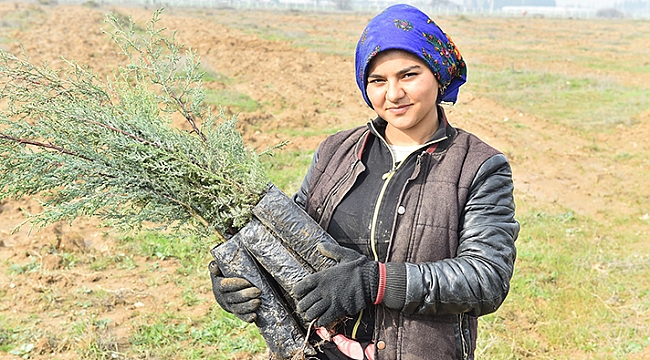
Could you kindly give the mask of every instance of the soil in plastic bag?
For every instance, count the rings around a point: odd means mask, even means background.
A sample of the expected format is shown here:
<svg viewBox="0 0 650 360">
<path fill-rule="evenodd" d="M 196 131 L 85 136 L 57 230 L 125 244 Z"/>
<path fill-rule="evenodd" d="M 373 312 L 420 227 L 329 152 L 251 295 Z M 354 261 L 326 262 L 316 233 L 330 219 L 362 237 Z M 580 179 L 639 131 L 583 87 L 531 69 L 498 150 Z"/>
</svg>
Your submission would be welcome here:
<svg viewBox="0 0 650 360">
<path fill-rule="evenodd" d="M 257 313 L 256 325 L 275 359 L 290 359 L 297 354 L 303 353 L 307 355 L 314 355 L 314 350 L 310 346 L 305 347 L 305 331 L 297 322 L 287 304 L 279 292 L 273 285 L 272 277 L 262 269 L 239 241 L 240 236 L 254 236 L 255 230 L 247 229 L 248 225 L 231 239 L 213 248 L 211 252 L 224 276 L 245 278 L 261 290 L 261 305 Z M 259 228 L 260 226 L 254 224 L 251 228 Z"/>
<path fill-rule="evenodd" d="M 253 209 L 254 218 L 231 239 L 213 248 L 212 253 L 225 276 L 236 276 L 245 278 L 262 291 L 262 307 L 257 311 L 258 319 L 256 324 L 275 358 L 289 359 L 302 352 L 306 355 L 314 355 L 314 349 L 305 345 L 306 330 L 308 326 L 295 312 L 295 301 L 291 296 L 293 286 L 309 274 L 335 265 L 335 261 L 324 256 L 316 249 L 319 243 L 336 241 L 301 208 L 279 189 L 271 183 L 265 195 Z"/>
</svg>

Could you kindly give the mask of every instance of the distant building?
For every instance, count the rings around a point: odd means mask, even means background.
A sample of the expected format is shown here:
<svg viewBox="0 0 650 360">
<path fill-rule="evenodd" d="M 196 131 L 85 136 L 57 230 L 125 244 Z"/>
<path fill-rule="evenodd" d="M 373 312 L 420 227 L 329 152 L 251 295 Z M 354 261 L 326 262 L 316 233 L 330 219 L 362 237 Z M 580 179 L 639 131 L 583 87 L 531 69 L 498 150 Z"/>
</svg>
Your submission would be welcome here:
<svg viewBox="0 0 650 360">
<path fill-rule="evenodd" d="M 595 16 L 596 11 L 595 9 L 581 8 L 572 8 L 548 6 L 503 6 L 500 10 L 502 14 L 518 16 L 532 17 L 537 18 L 543 17 L 578 18 L 591 17 Z"/>
<path fill-rule="evenodd" d="M 464 6 L 468 9 L 472 9 L 487 10 L 492 11 L 499 10 L 505 7 L 555 7 L 556 5 L 556 0 L 464 0 Z"/>
</svg>

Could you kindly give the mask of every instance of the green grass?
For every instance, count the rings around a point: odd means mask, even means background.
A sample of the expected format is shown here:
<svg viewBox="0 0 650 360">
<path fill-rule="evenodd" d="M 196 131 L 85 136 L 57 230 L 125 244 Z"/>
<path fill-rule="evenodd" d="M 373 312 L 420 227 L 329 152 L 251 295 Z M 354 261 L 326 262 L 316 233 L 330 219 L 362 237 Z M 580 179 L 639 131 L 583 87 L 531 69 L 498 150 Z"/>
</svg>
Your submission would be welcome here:
<svg viewBox="0 0 650 360">
<path fill-rule="evenodd" d="M 16 332 L 8 326 L 8 320 L 4 316 L 0 316 L 0 332 L 0 352 L 7 352 L 11 351 L 14 347 L 14 343 L 16 336 Z"/>
<path fill-rule="evenodd" d="M 109 332 L 108 327 L 111 322 L 110 318 L 103 318 L 92 314 L 71 323 L 68 327 L 68 332 L 75 340 L 75 348 L 78 355 L 83 359 L 99 360 L 104 359 L 116 358 L 119 353 L 118 348 L 117 341 L 114 335 Z"/>
<path fill-rule="evenodd" d="M 324 136 L 328 135 L 333 134 L 339 131 L 344 130 L 344 128 L 338 126 L 336 127 L 315 127 L 308 123 L 308 127 L 289 127 L 278 129 L 270 133 L 273 134 L 281 134 L 291 138 L 298 137 L 309 137 Z"/>
<path fill-rule="evenodd" d="M 33 348 L 33 341 L 35 337 L 33 332 L 29 330 L 29 325 L 25 326 L 27 324 L 17 324 L 10 319 L 0 315 L 0 352 L 8 353 L 12 355 L 24 356 L 26 353 L 29 357 L 29 354 Z"/>
<path fill-rule="evenodd" d="M 223 74 L 208 68 L 202 66 L 201 70 L 203 73 L 202 80 L 204 83 L 211 82 L 216 82 L 221 83 L 227 85 L 234 84 L 234 79 L 230 78 Z"/>
<path fill-rule="evenodd" d="M 609 63 L 603 63 L 600 59 L 596 59 L 590 63 L 586 65 L 589 69 L 596 70 L 607 70 L 612 67 L 619 67 L 619 70 L 628 72 L 632 74 L 646 74 L 650 73 L 650 63 L 646 62 L 646 63 L 635 64 L 631 63 L 626 63 L 620 64 L 619 62 L 613 61 Z M 650 56 L 648 53 L 646 56 Z"/>
<path fill-rule="evenodd" d="M 129 236 L 123 237 L 120 241 L 120 247 L 125 253 L 147 257 L 153 270 L 157 267 L 157 261 L 161 261 L 169 258 L 173 258 L 179 260 L 180 266 L 177 270 L 178 274 L 184 276 L 199 274 L 204 275 L 206 265 L 209 261 L 209 251 L 211 247 L 217 243 L 216 238 L 204 238 L 188 237 L 181 235 L 172 235 L 154 231 L 149 232 L 144 232 L 134 236 Z M 133 264 L 127 260 L 122 260 L 128 265 Z M 128 259 L 125 254 L 122 258 Z M 196 256 L 200 254 L 203 256 Z"/>
<path fill-rule="evenodd" d="M 46 12 L 37 6 L 26 7 L 17 8 L 13 11 L 10 11 L 4 14 L 0 21 L 0 29 L 4 28 L 26 30 L 36 23 L 43 20 L 45 13 Z"/>
<path fill-rule="evenodd" d="M 40 264 L 35 257 L 31 256 L 29 262 L 23 264 L 19 264 L 15 263 L 9 266 L 8 271 L 9 275 L 17 275 L 35 271 L 39 269 L 41 265 Z"/>
<path fill-rule="evenodd" d="M 217 90 L 215 89 L 207 89 L 205 92 L 205 103 L 230 109 L 230 113 L 245 112 L 251 112 L 260 109 L 261 105 L 256 101 L 244 94 L 226 89 Z"/>
<path fill-rule="evenodd" d="M 313 151 L 297 151 L 279 150 L 271 157 L 267 157 L 263 159 L 264 165 L 271 182 L 290 196 L 298 190 L 307 171 L 312 160 Z"/>
<path fill-rule="evenodd" d="M 166 313 L 150 317 L 136 326 L 136 330 L 130 341 L 136 353 L 152 355 L 159 358 L 208 359 L 231 359 L 237 354 L 257 354 L 265 351 L 265 345 L 255 326 L 243 322 L 215 306 L 208 314 L 195 318 L 188 318 L 180 317 L 174 314 Z"/>
<path fill-rule="evenodd" d="M 139 24 L 134 21 L 131 15 L 118 11 L 113 10 L 111 13 L 117 19 L 119 24 L 123 26 L 128 30 L 129 28 L 129 24 L 132 24 L 132 28 L 131 30 L 135 33 L 139 35 L 145 35 L 147 30 L 145 24 Z M 92 8 L 96 8 L 100 6 L 94 1 L 87 1 L 81 5 Z"/>
<path fill-rule="evenodd" d="M 468 84 L 468 89 L 478 95 L 490 98 L 506 106 L 552 121 L 584 130 L 605 131 L 618 124 L 630 125 L 638 122 L 638 115 L 650 108 L 650 97 L 647 95 L 650 89 L 622 85 L 597 78 L 583 77 L 573 77 L 542 71 L 514 71 L 509 70 L 497 71 L 482 66 L 474 66 L 473 83 Z"/>
<path fill-rule="evenodd" d="M 0 357 L 5 355 L 20 358 L 38 357 L 39 348 L 34 346 L 45 338 L 58 351 L 73 351 L 82 359 L 172 358 L 185 359 L 230 359 L 238 354 L 243 358 L 266 351 L 266 346 L 255 325 L 245 323 L 230 314 L 225 313 L 210 297 L 208 307 L 202 294 L 211 285 L 206 275 L 206 266 L 210 259 L 208 248 L 197 249 L 197 240 L 152 231 L 132 236 L 126 236 L 117 243 L 117 253 L 91 253 L 77 254 L 76 264 L 79 271 L 101 272 L 107 274 L 126 263 L 130 263 L 136 272 L 155 271 L 157 275 L 148 284 L 148 291 L 156 291 L 155 287 L 163 283 L 174 283 L 183 290 L 178 297 L 170 302 L 171 309 L 165 313 L 134 312 L 131 321 L 134 325 L 133 330 L 118 338 L 113 324 L 112 309 L 120 306 L 121 293 L 93 286 L 79 285 L 72 288 L 59 288 L 55 285 L 42 288 L 39 303 L 41 312 L 15 318 L 0 317 Z M 20 281 L 34 272 L 42 271 L 33 258 L 23 264 L 6 264 L 12 282 Z M 43 330 L 40 325 L 49 318 L 59 318 L 55 322 L 60 323 L 59 330 Z M 176 273 L 166 272 L 159 264 L 167 263 L 171 258 L 175 260 Z M 0 305 L 7 305 L 9 290 L 1 289 L 0 294 Z M 205 244 L 211 244 L 216 239 L 206 239 Z M 61 268 L 63 273 L 69 269 Z"/>
<path fill-rule="evenodd" d="M 331 55 L 346 56 L 354 56 L 356 45 L 354 42 L 344 42 L 332 37 L 324 37 L 318 36 L 316 37 L 312 37 L 305 39 L 296 39 L 292 40 L 292 45 L 301 48 L 305 48 L 310 51 Z"/>
<path fill-rule="evenodd" d="M 211 21 L 220 23 L 248 34 L 270 41 L 288 42 L 292 47 L 303 48 L 309 51 L 332 55 L 353 56 L 357 40 L 363 28 L 353 31 L 341 29 L 334 32 L 347 31 L 340 36 L 332 36 L 331 31 L 314 31 L 311 35 L 308 31 L 299 29 L 323 21 L 320 17 L 330 17 L 336 19 L 337 15 L 325 13 L 316 14 L 309 12 L 296 12 L 272 11 L 276 13 L 266 19 L 255 16 L 255 12 L 251 13 L 239 10 L 236 15 L 230 10 L 213 11 L 207 18 Z M 298 20 L 305 21 L 306 18 L 313 18 L 312 22 L 276 21 L 278 16 L 293 17 Z M 351 39 L 351 41 L 342 41 L 341 38 Z M 237 16 L 237 21 L 232 21 L 233 16 Z"/>
<path fill-rule="evenodd" d="M 502 308 L 498 312 L 480 319 L 479 358 L 506 359 L 529 357 L 537 359 L 556 359 L 589 358 L 597 354 L 599 359 L 619 359 L 636 352 L 649 345 L 650 328 L 647 324 L 647 314 L 650 307 L 650 283 L 640 280 L 650 278 L 650 254 L 629 254 L 628 246 L 645 241 L 638 234 L 639 220 L 628 219 L 626 226 L 610 226 L 589 218 L 579 217 L 569 211 L 532 210 L 518 216 L 522 230 L 517 242 L 518 256 L 511 285 L 511 292 Z"/>
</svg>

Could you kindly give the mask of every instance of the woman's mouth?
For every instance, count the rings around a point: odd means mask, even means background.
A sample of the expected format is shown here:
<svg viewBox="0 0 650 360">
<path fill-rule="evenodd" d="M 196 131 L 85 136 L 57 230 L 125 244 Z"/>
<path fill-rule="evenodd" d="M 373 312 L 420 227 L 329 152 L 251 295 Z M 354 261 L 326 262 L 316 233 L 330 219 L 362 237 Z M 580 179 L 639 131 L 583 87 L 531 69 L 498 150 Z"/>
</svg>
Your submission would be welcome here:
<svg viewBox="0 0 650 360">
<path fill-rule="evenodd" d="M 387 111 L 395 115 L 400 115 L 405 113 L 410 109 L 412 105 L 410 104 L 406 104 L 404 105 L 394 106 L 387 108 Z"/>
</svg>

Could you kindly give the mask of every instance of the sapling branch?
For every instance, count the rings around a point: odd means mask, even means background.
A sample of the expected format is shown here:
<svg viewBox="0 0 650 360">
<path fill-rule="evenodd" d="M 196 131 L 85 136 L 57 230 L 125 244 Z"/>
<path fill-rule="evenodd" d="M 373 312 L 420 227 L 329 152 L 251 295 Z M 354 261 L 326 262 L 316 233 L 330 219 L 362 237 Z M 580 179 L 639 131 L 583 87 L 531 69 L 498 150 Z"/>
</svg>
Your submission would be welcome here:
<svg viewBox="0 0 650 360">
<path fill-rule="evenodd" d="M 174 99 L 182 111 L 182 113 L 192 128 L 195 133 L 201 137 L 203 141 L 207 141 L 206 137 L 201 131 L 198 127 L 195 121 L 190 112 L 187 108 L 185 103 L 172 92 L 169 92 L 169 96 Z"/>
<path fill-rule="evenodd" d="M 105 124 L 92 120 L 86 120 L 87 122 L 106 129 L 116 132 L 144 144 L 153 146 L 161 149 L 161 145 L 147 140 L 125 131 L 109 125 Z"/>
<path fill-rule="evenodd" d="M 6 134 L 0 133 L 0 139 L 8 140 L 16 143 L 30 145 L 46 149 L 51 149 L 56 151 L 62 153 L 72 156 L 84 159 L 84 160 L 93 161 L 93 160 L 87 157 L 65 149 L 65 148 L 55 145 L 51 143 L 47 143 L 31 139 L 27 139 L 14 137 Z"/>
<path fill-rule="evenodd" d="M 198 56 L 189 50 L 181 57 L 182 46 L 163 36 L 162 30 L 156 27 L 160 12 L 156 11 L 147 26 L 147 35 L 134 34 L 132 22 L 126 29 L 113 15 L 106 19 L 115 29 L 109 33 L 128 63 L 115 69 L 113 76 L 102 81 L 89 69 L 67 59 L 61 69 L 53 70 L 0 50 L 0 100 L 7 100 L 8 106 L 0 112 L 0 198 L 42 194 L 47 197 L 42 214 L 34 214 L 33 222 L 42 225 L 61 219 L 72 219 L 80 214 L 95 215 L 129 227 L 146 221 L 176 228 L 183 226 L 189 233 L 203 236 L 209 233 L 222 241 L 250 221 L 252 208 L 264 194 L 269 183 L 257 153 L 246 147 L 235 126 L 236 118 L 226 119 L 223 113 L 214 116 L 205 104 Z M 172 127 L 171 114 L 176 112 L 191 126 L 191 132 Z M 45 151 L 32 151 L 15 143 L 41 148 Z"/>
</svg>

